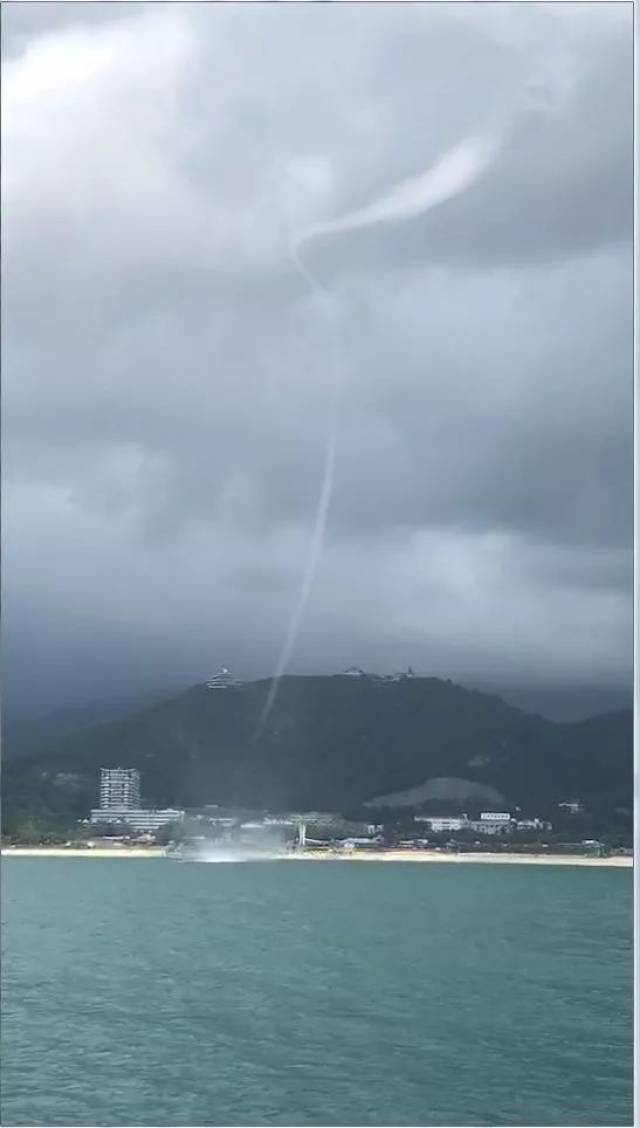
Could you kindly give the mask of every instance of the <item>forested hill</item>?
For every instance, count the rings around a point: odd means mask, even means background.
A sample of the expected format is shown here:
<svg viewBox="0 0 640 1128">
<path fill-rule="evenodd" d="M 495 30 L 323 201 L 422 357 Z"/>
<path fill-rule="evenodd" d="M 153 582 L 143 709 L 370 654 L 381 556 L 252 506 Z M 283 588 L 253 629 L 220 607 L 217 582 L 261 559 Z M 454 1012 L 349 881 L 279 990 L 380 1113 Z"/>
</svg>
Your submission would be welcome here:
<svg viewBox="0 0 640 1128">
<path fill-rule="evenodd" d="M 497 696 L 468 690 L 441 679 L 414 677 L 391 682 L 365 677 L 284 677 L 267 727 L 257 740 L 256 727 L 270 683 L 263 680 L 224 690 L 209 690 L 203 684 L 131 716 L 65 736 L 15 763 L 4 761 L 4 810 L 37 810 L 82 815 L 96 802 L 99 768 L 105 766 L 135 766 L 141 770 L 145 803 L 193 807 L 213 803 L 260 808 L 345 810 L 375 798 L 444 778 L 489 786 L 522 811 L 549 812 L 558 802 L 579 798 L 607 812 L 632 805 L 632 715 L 629 710 L 575 723 L 556 723 L 509 706 Z"/>
</svg>

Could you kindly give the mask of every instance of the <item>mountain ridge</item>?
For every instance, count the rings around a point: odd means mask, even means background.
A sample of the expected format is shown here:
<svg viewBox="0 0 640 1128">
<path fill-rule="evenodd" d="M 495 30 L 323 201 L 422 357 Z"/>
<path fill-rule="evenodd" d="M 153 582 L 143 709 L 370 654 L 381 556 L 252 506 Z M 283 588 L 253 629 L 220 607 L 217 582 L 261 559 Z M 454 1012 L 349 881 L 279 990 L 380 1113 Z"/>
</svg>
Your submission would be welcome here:
<svg viewBox="0 0 640 1128">
<path fill-rule="evenodd" d="M 120 765 L 140 768 L 146 803 L 194 807 L 209 803 L 267 809 L 354 809 L 375 798 L 419 787 L 437 778 L 452 777 L 497 790 L 512 805 L 542 814 L 578 797 L 614 820 L 616 808 L 632 806 L 632 712 L 607 713 L 585 721 L 555 722 L 512 706 L 496 695 L 467 689 L 446 679 L 414 677 L 386 683 L 369 677 L 311 676 L 283 677 L 269 721 L 259 740 L 254 734 L 271 680 L 262 679 L 224 690 L 211 690 L 200 684 L 134 714 L 65 736 L 16 761 L 4 762 L 5 810 L 44 810 L 82 817 L 96 802 L 99 768 Z"/>
</svg>

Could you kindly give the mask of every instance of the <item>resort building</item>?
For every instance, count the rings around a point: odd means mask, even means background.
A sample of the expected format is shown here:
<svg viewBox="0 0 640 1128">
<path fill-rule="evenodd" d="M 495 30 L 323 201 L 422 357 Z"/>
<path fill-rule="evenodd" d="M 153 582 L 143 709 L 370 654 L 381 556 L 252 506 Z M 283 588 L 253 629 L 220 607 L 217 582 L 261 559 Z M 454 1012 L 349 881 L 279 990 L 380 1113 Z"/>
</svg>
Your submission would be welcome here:
<svg viewBox="0 0 640 1128">
<path fill-rule="evenodd" d="M 469 824 L 470 828 L 477 832 L 482 834 L 493 835 L 505 834 L 510 833 L 513 828 L 514 822 L 509 812 L 481 812 L 479 820 L 474 821 Z"/>
<path fill-rule="evenodd" d="M 102 768 L 101 772 L 99 801 L 101 809 L 107 811 L 114 809 L 134 809 L 140 807 L 140 774 L 138 770 L 133 768 L 126 769 L 120 768 Z"/>
<path fill-rule="evenodd" d="M 479 819 L 473 820 L 469 819 L 467 815 L 455 816 L 432 817 L 427 815 L 414 815 L 414 822 L 426 824 L 433 833 L 453 832 L 467 829 L 476 833 L 486 835 L 500 835 L 509 834 L 516 830 L 524 831 L 531 830 L 549 829 L 551 825 L 538 819 L 521 820 L 516 822 L 508 812 L 482 812 Z"/>
<path fill-rule="evenodd" d="M 92 825 L 124 823 L 136 831 L 154 831 L 167 824 L 182 820 L 185 814 L 183 810 L 169 808 L 158 810 L 143 808 L 141 804 L 141 781 L 140 772 L 133 768 L 102 768 L 100 778 L 99 807 L 91 810 L 90 821 Z"/>
<path fill-rule="evenodd" d="M 450 831 L 458 831 L 464 829 L 470 825 L 469 821 L 466 816 L 454 817 L 434 817 L 416 816 L 414 821 L 427 823 L 432 833 L 440 833 Z"/>
<path fill-rule="evenodd" d="M 135 831 L 156 831 L 161 827 L 171 823 L 183 821 L 185 814 L 184 810 L 169 808 L 157 810 L 140 808 L 132 809 L 127 807 L 106 809 L 102 808 L 92 809 L 90 815 L 91 825 L 124 823 Z"/>
</svg>

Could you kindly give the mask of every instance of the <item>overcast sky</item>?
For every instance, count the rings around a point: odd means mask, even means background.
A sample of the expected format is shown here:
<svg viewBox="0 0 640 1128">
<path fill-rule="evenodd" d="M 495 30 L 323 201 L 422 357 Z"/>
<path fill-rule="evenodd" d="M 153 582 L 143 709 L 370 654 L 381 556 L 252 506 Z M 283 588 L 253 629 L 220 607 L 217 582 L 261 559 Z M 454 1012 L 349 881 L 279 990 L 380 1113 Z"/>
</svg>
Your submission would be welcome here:
<svg viewBox="0 0 640 1128">
<path fill-rule="evenodd" d="M 324 545 L 290 671 L 329 672 L 353 663 L 381 672 L 411 665 L 421 673 L 519 682 L 624 684 L 631 669 L 632 397 L 632 4 L 32 4 L 3 3 L 4 663 L 8 697 L 63 702 L 202 680 L 223 662 L 247 678 L 273 672 L 304 567 L 339 383 L 337 465 Z M 367 206 L 469 136 L 498 137 L 492 158 L 473 184 L 421 216 L 315 239 L 305 259 L 329 294 L 330 316 L 293 268 L 286 249 L 297 232 Z"/>
</svg>

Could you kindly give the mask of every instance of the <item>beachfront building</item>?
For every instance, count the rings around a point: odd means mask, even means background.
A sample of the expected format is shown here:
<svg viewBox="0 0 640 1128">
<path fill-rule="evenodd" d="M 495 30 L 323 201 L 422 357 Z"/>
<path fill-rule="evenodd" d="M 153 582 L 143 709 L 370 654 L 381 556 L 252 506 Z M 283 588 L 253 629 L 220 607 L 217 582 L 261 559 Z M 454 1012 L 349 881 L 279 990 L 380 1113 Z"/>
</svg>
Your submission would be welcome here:
<svg viewBox="0 0 640 1128">
<path fill-rule="evenodd" d="M 374 849 L 380 846 L 380 840 L 376 838 L 372 838 L 368 837 L 352 837 L 341 840 L 340 847 L 347 850 L 360 849 Z"/>
<path fill-rule="evenodd" d="M 471 820 L 464 814 L 458 817 L 433 817 L 426 815 L 414 815 L 414 822 L 426 824 L 433 833 L 452 832 L 468 829 L 478 834 L 487 835 L 504 835 L 516 832 L 548 831 L 552 829 L 551 824 L 539 818 L 521 819 L 517 820 L 513 818 L 509 812 L 482 812 L 479 819 Z"/>
<path fill-rule="evenodd" d="M 121 823 L 137 831 L 152 832 L 167 824 L 183 820 L 185 814 L 183 810 L 171 808 L 157 810 L 143 808 L 141 804 L 141 781 L 140 772 L 133 768 L 102 768 L 100 777 L 99 806 L 90 811 L 90 823 L 94 825 L 117 824 Z"/>
<path fill-rule="evenodd" d="M 105 809 L 101 807 L 90 811 L 90 821 L 92 825 L 109 824 L 124 824 L 135 831 L 146 832 L 153 832 L 171 823 L 181 822 L 185 816 L 185 810 L 170 808 L 156 810 L 140 808 L 134 809 L 127 807 Z"/>
<path fill-rule="evenodd" d="M 552 830 L 552 824 L 537 818 L 532 819 L 520 819 L 516 821 L 515 828 L 518 832 L 524 832 L 544 830 Z"/>
<path fill-rule="evenodd" d="M 102 768 L 101 772 L 99 801 L 101 809 L 105 811 L 116 809 L 135 809 L 140 807 L 140 772 L 134 768 Z"/>
<path fill-rule="evenodd" d="M 481 812 L 479 820 L 474 821 L 469 824 L 472 829 L 479 833 L 489 835 L 497 835 L 510 833 L 513 828 L 514 820 L 509 812 Z"/>
<path fill-rule="evenodd" d="M 434 833 L 440 833 L 452 831 L 459 831 L 465 829 L 470 825 L 466 815 L 456 817 L 437 817 L 415 816 L 414 822 L 422 822 L 428 825 L 430 830 Z"/>
</svg>

